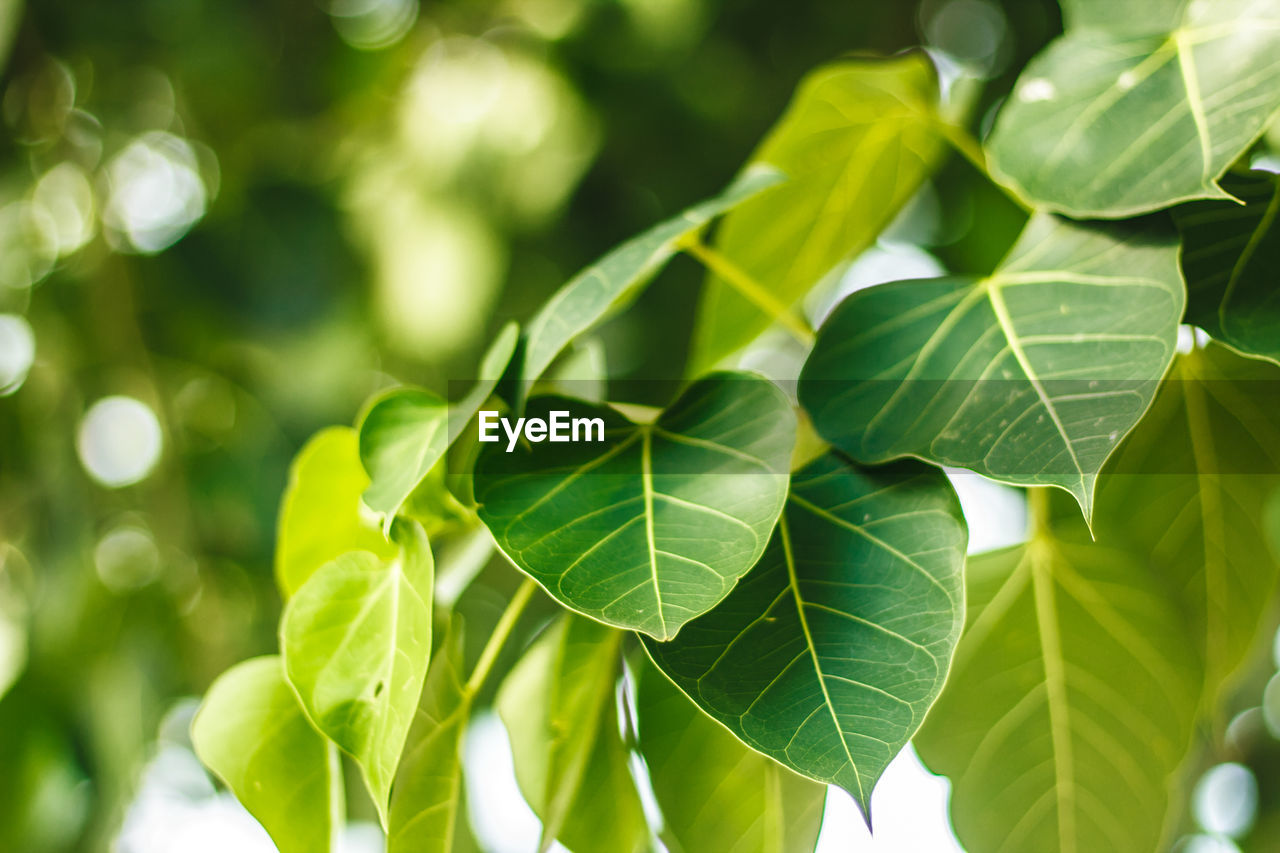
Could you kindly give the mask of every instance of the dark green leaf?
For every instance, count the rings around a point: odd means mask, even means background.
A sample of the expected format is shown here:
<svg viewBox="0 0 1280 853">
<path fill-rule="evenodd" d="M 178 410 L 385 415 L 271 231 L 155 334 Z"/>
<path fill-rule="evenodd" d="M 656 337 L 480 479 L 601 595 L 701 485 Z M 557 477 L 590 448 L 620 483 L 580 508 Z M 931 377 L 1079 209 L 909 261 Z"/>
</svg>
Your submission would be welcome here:
<svg viewBox="0 0 1280 853">
<path fill-rule="evenodd" d="M 231 790 L 243 806 L 262 824 L 282 853 L 328 853 L 341 825 L 344 805 L 340 766 L 336 750 L 310 725 L 286 680 L 280 657 L 270 656 L 244 661 L 226 672 L 211 686 L 193 722 L 191 735 L 196 754 Z"/>
<path fill-rule="evenodd" d="M 1067 5 L 1074 27 L 1026 66 L 998 118 L 987 147 L 992 175 L 1037 207 L 1083 217 L 1125 217 L 1194 199 L 1227 198 L 1216 182 L 1264 130 L 1280 103 L 1280 14 L 1271 0 L 1218 0 L 1180 3 L 1176 21 L 1158 32 L 1133 25 L 1149 8 L 1152 20 L 1168 25 L 1173 4 L 1150 2 L 1142 5 L 1085 0 Z M 1114 30 L 1103 29 L 1118 9 Z"/>
<path fill-rule="evenodd" d="M 321 431 L 311 438 L 294 460 L 281 506 L 275 561 L 276 578 L 286 600 L 322 565 L 350 550 L 367 550 L 385 559 L 392 557 L 397 549 L 381 533 L 375 520 L 363 516 L 360 497 L 370 482 L 360 462 L 355 431 L 346 427 L 333 427 Z"/>
<path fill-rule="evenodd" d="M 720 195 L 687 210 L 619 246 L 565 284 L 546 304 L 528 325 L 522 379 L 530 382 L 538 378 L 567 344 L 589 329 L 643 285 L 679 250 L 680 242 L 706 225 L 712 219 L 782 180 L 782 176 L 773 168 L 748 169 Z"/>
<path fill-rule="evenodd" d="M 1280 182 L 1274 174 L 1253 172 L 1248 178 L 1229 176 L 1222 185 L 1247 205 L 1230 202 L 1203 202 L 1179 208 L 1173 213 L 1183 239 L 1182 263 L 1188 290 L 1187 320 L 1238 352 L 1280 363 L 1280 289 L 1276 285 L 1275 271 L 1280 265 L 1280 229 L 1275 217 L 1280 210 Z"/>
<path fill-rule="evenodd" d="M 961 576 L 967 535 L 957 500 L 942 474 L 913 462 L 874 473 L 862 471 L 829 454 L 795 474 L 786 512 L 762 561 L 714 611 L 690 623 L 672 643 L 643 642 L 656 664 L 699 706 L 753 748 L 814 779 L 840 785 L 867 811 L 873 787 L 886 767 L 916 731 L 943 684 L 963 619 Z"/>
<path fill-rule="evenodd" d="M 281 621 L 281 647 L 289 680 L 299 695 L 307 715 L 321 731 L 357 761 L 385 826 L 390 788 L 421 692 L 431 645 L 431 605 L 433 566 L 431 551 L 421 528 L 412 523 L 399 525 L 395 531 L 403 543 L 400 555 L 387 562 L 366 551 L 349 553 L 321 567 L 289 602 Z"/>
<path fill-rule="evenodd" d="M 891 59 L 847 61 L 816 69 L 801 83 L 788 110 L 752 156 L 751 163 L 772 165 L 787 174 L 790 180 L 746 202 L 727 215 L 716 239 L 717 250 L 774 296 L 780 305 L 792 306 L 836 266 L 869 246 L 938 165 L 945 144 L 939 131 L 937 75 L 926 54 L 913 53 Z M 714 274 L 708 278 L 695 335 L 692 374 L 697 375 L 757 338 L 775 319 Z"/>
<path fill-rule="evenodd" d="M 567 607 L 602 621 L 665 639 L 674 636 L 683 624 L 717 604 L 761 556 L 785 499 L 788 464 L 794 440 L 795 417 L 785 397 L 773 383 L 748 374 L 715 374 L 693 384 L 655 422 L 635 425 L 615 410 L 558 398 L 532 399 L 525 415 L 545 418 L 553 410 L 569 411 L 573 417 L 600 417 L 605 423 L 604 443 L 525 443 L 507 454 L 504 445 L 489 445 L 477 463 L 475 486 L 480 516 L 505 554 Z"/>
<path fill-rule="evenodd" d="M 1174 238 L 1151 228 L 1102 228 L 1045 216 L 1035 217 L 1000 268 L 988 278 L 955 277 L 885 284 L 854 293 L 828 318 L 801 376 L 799 394 L 821 435 L 862 462 L 876 463 L 904 456 L 966 468 L 1008 483 L 1058 486 L 1072 493 L 1090 518 L 1097 474 L 1110 454 L 1146 411 L 1172 358 L 1184 297 Z"/>
<path fill-rule="evenodd" d="M 701 851 L 732 851 L 736 853 L 813 853 L 822 823 L 827 787 L 793 773 L 775 761 L 746 747 L 723 727 L 704 714 L 646 659 L 639 667 L 637 695 L 637 717 L 640 749 L 647 765 L 653 790 L 663 816 L 663 840 L 672 853 L 697 853 Z"/>
</svg>

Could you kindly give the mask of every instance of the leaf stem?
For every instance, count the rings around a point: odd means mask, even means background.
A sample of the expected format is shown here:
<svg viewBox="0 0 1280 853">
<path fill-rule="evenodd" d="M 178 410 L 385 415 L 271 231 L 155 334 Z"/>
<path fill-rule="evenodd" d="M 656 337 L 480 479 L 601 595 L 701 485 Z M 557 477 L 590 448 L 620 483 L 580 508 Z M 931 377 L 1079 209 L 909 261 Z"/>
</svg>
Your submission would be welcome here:
<svg viewBox="0 0 1280 853">
<path fill-rule="evenodd" d="M 710 271 L 721 278 L 760 310 L 778 322 L 803 345 L 812 346 L 815 337 L 813 328 L 745 271 L 716 250 L 703 243 L 696 235 L 681 243 L 681 249 L 704 265 Z"/>
<path fill-rule="evenodd" d="M 1030 538 L 1035 542 L 1049 537 L 1051 527 L 1049 487 L 1028 487 L 1027 490 L 1028 507 L 1030 518 Z"/>
<path fill-rule="evenodd" d="M 947 121 L 937 121 L 936 128 L 950 146 L 1003 193 L 1011 201 L 1027 214 L 1035 213 L 1035 209 L 1019 196 L 992 176 L 982 146 L 965 128 Z"/>
<path fill-rule="evenodd" d="M 463 690 L 465 696 L 469 698 L 475 696 L 483 684 L 516 623 L 531 599 L 537 584 L 530 578 L 526 578 L 513 596 L 482 651 L 479 659 Z"/>
</svg>

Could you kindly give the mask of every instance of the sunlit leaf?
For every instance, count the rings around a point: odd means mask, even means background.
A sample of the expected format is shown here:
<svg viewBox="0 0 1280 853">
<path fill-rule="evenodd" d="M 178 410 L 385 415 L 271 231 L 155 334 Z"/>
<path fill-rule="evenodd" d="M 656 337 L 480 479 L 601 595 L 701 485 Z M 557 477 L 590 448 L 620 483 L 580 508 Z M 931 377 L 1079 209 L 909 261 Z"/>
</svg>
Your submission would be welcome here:
<svg viewBox="0 0 1280 853">
<path fill-rule="evenodd" d="M 471 698 L 464 689 L 463 658 L 463 635 L 460 621 L 454 619 L 441 647 L 432 660 L 419 706 L 416 710 L 392 792 L 387 839 L 389 853 L 455 853 L 459 841 L 466 828 L 462 825 L 464 788 L 463 784 L 462 741 L 471 707 Z"/>
<path fill-rule="evenodd" d="M 798 395 L 821 435 L 862 462 L 874 463 L 904 456 L 970 469 L 1008 483 L 1058 486 L 1072 493 L 1089 518 L 1097 475 L 1110 454 L 1146 411 L 1172 358 L 1184 297 L 1173 237 L 1151 227 L 1103 227 L 1074 223 L 1045 215 L 1033 218 L 1006 260 L 989 278 L 956 277 L 889 283 L 853 293 L 830 316 L 802 373 Z"/>
<path fill-rule="evenodd" d="M 635 785 L 629 773 L 616 714 L 615 688 L 620 671 L 620 631 L 570 614 L 553 625 L 526 654 L 504 682 L 498 696 L 498 710 L 510 735 L 517 779 L 526 800 L 543 823 L 540 848 L 544 850 L 557 838 L 576 853 L 625 853 L 647 849 L 649 835 Z M 588 802 L 605 805 L 604 815 L 591 815 Z"/>
<path fill-rule="evenodd" d="M 781 305 L 792 306 L 837 265 L 869 246 L 936 167 L 944 146 L 938 131 L 936 73 L 927 55 L 916 53 L 885 60 L 844 61 L 813 71 L 800 85 L 789 108 L 750 159 L 753 164 L 770 164 L 786 173 L 790 180 L 738 206 L 726 216 L 715 241 L 717 250 L 771 293 Z M 751 342 L 775 320 L 714 274 L 707 280 L 695 335 L 692 373 L 696 375 Z"/>
<path fill-rule="evenodd" d="M 1060 0 L 1066 29 L 1095 29 L 1115 33 L 1149 34 L 1169 31 L 1176 28 L 1182 17 L 1182 12 L 1188 0 L 1082 0 Z"/>
<path fill-rule="evenodd" d="M 336 750 L 310 725 L 284 675 L 281 659 L 275 655 L 248 660 L 227 671 L 211 686 L 193 722 L 191 735 L 196 754 L 231 790 L 243 806 L 262 824 L 282 853 L 327 853 L 332 850 L 344 809 L 340 766 Z"/>
<path fill-rule="evenodd" d="M 383 395 L 370 406 L 359 426 L 359 456 L 372 481 L 364 495 L 364 501 L 370 508 L 384 516 L 384 529 L 388 530 L 395 515 L 418 487 L 492 393 L 513 355 L 518 339 L 518 327 L 513 323 L 506 325 L 482 360 L 476 384 L 460 402 L 450 404 L 433 392 L 414 388 L 396 388 Z"/>
<path fill-rule="evenodd" d="M 674 642 L 643 641 L 655 663 L 699 706 L 753 748 L 814 779 L 839 785 L 850 793 L 867 813 L 873 788 L 885 768 L 916 731 L 943 684 L 963 619 L 961 576 L 967 535 L 956 498 L 941 473 L 914 462 L 872 473 L 859 470 L 833 454 L 822 457 L 794 476 L 789 502 L 762 562 L 710 613 L 688 624 Z"/>
<path fill-rule="evenodd" d="M 1078 23 L 1027 65 L 1000 113 L 987 147 L 992 175 L 1038 207 L 1084 217 L 1125 217 L 1190 200 L 1228 197 L 1216 182 L 1265 129 L 1280 101 L 1280 14 L 1272 0 L 1213 0 L 1209 2 L 1131 4 L 1087 1 L 1068 4 L 1069 21 Z M 1149 8 L 1154 20 L 1169 24 L 1171 5 L 1180 7 L 1176 22 L 1159 32 L 1132 26 Z M 1117 9 L 1116 29 L 1105 29 Z"/>
<path fill-rule="evenodd" d="M 311 438 L 294 460 L 281 506 L 275 558 L 276 578 L 284 596 L 288 598 L 322 565 L 350 550 L 367 550 L 385 559 L 393 556 L 396 549 L 381 533 L 375 521 L 362 515 L 361 495 L 370 482 L 360 462 L 355 431 L 344 426 L 323 430 Z"/>
<path fill-rule="evenodd" d="M 1099 491 L 1097 535 L 1102 543 L 1124 543 L 1155 573 L 1179 589 L 1196 647 L 1205 659 L 1206 704 L 1210 711 L 1218 708 L 1216 689 L 1241 665 L 1270 606 L 1280 567 L 1268 545 L 1263 525 L 1264 509 L 1280 481 L 1280 369 L 1269 363 L 1242 358 L 1217 345 L 1180 357 L 1150 412 L 1108 468 Z"/>
<path fill-rule="evenodd" d="M 783 176 L 772 168 L 748 169 L 720 195 L 693 207 L 620 245 L 565 284 L 542 308 L 527 327 L 522 378 L 528 382 L 537 379 L 567 344 L 589 329 L 636 292 L 679 250 L 680 241 L 700 229 L 717 216 L 783 180 Z"/>
<path fill-rule="evenodd" d="M 289 602 L 281 622 L 281 647 L 287 673 L 309 717 L 318 728 L 357 761 L 385 826 L 390 788 L 422 688 L 431 646 L 432 555 L 425 536 L 416 524 L 401 524 L 395 531 L 402 543 L 400 555 L 387 562 L 366 551 L 346 554 L 320 568 Z"/>
<path fill-rule="evenodd" d="M 550 396 L 531 400 L 526 416 L 547 418 L 555 410 L 603 420 L 605 442 L 524 443 L 508 454 L 502 444 L 489 444 L 477 463 L 475 486 L 480 516 L 505 554 L 567 607 L 602 621 L 665 639 L 674 636 L 683 624 L 719 603 L 762 554 L 786 496 L 788 464 L 795 435 L 795 417 L 783 393 L 771 383 L 753 375 L 720 373 L 694 383 L 652 423 L 633 424 L 615 410 Z"/>
<path fill-rule="evenodd" d="M 1276 219 L 1280 206 L 1280 182 L 1274 174 L 1256 172 L 1245 178 L 1229 176 L 1222 185 L 1247 205 L 1230 202 L 1202 202 L 1178 208 L 1173 213 L 1183 239 L 1182 261 L 1188 289 L 1187 320 L 1242 354 L 1261 357 L 1280 364 L 1280 289 L 1276 285 L 1276 271 L 1280 266 L 1280 225 Z"/>
<path fill-rule="evenodd" d="M 1154 405 L 1100 478 L 1095 544 L 1080 524 L 1058 517 L 1028 545 L 972 559 L 968 571 L 969 619 L 950 679 L 916 744 L 928 766 L 953 778 L 952 817 L 959 838 L 969 849 L 1164 850 L 1176 824 L 1198 753 L 1195 725 L 1209 718 L 1219 732 L 1234 673 L 1257 642 L 1261 617 L 1270 607 L 1279 568 L 1265 541 L 1264 509 L 1280 480 L 1280 397 L 1262 392 L 1280 379 L 1278 368 L 1215 347 L 1180 357 Z"/>
<path fill-rule="evenodd" d="M 639 744 L 663 818 L 663 841 L 672 853 L 692 853 L 715 850 L 730 853 L 813 853 L 822 821 L 827 787 L 795 774 L 745 745 L 701 711 L 646 660 L 640 667 L 636 700 Z"/>
</svg>

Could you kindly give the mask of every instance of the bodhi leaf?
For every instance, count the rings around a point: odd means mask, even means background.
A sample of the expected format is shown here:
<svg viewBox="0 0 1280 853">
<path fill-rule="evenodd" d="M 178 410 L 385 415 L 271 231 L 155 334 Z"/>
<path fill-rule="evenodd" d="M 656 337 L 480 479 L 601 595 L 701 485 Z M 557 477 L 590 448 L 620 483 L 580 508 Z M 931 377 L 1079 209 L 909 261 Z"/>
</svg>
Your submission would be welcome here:
<svg viewBox="0 0 1280 853">
<path fill-rule="evenodd" d="M 967 536 L 956 497 L 940 472 L 912 462 L 873 473 L 860 470 L 829 453 L 794 475 L 789 501 L 770 547 L 760 563 L 714 611 L 688 624 L 674 642 L 643 641 L 653 660 L 700 707 L 754 749 L 813 779 L 838 785 L 851 794 L 867 815 L 873 787 L 890 761 L 913 736 L 943 684 L 963 619 L 961 575 Z"/>
<path fill-rule="evenodd" d="M 288 677 L 314 725 L 357 761 L 385 827 L 390 788 L 423 685 L 431 643 L 433 563 L 430 548 L 419 525 L 404 522 L 394 531 L 402 544 L 399 556 L 387 562 L 368 552 L 351 552 L 321 567 L 290 601 L 281 620 L 280 641 Z"/>
<path fill-rule="evenodd" d="M 360 462 L 355 431 L 344 426 L 323 430 L 311 438 L 294 460 L 281 506 L 275 561 L 276 578 L 286 600 L 323 564 L 351 550 L 367 550 L 385 559 L 394 556 L 395 548 L 380 532 L 376 523 L 362 515 L 361 495 L 370 482 Z"/>
<path fill-rule="evenodd" d="M 643 660 L 639 671 L 636 703 L 640 753 L 644 756 L 655 796 L 663 815 L 663 841 L 673 853 L 720 851 L 727 853 L 813 853 L 822 823 L 827 787 L 793 773 L 776 762 L 750 749 L 700 710 L 652 665 Z"/>
<path fill-rule="evenodd" d="M 1276 287 L 1275 271 L 1280 265 L 1280 223 L 1276 222 L 1280 206 L 1280 182 L 1274 174 L 1256 172 L 1247 177 L 1229 176 L 1222 184 L 1246 205 L 1231 202 L 1204 202 L 1177 208 L 1173 214 L 1183 238 L 1182 262 L 1188 289 L 1187 321 L 1202 328 L 1219 341 L 1244 355 L 1260 357 L 1280 364 L 1280 288 Z"/>
<path fill-rule="evenodd" d="M 1099 492 L 1099 540 L 1124 544 L 1150 567 L 1150 572 L 1166 578 L 1180 591 L 1196 646 L 1204 658 L 1207 709 L 1217 708 L 1217 688 L 1239 667 L 1250 648 L 1272 596 L 1280 569 L 1268 545 L 1262 521 L 1267 503 L 1280 482 L 1280 368 L 1244 358 L 1217 346 L 1180 356 L 1152 409 L 1109 467 Z"/>
<path fill-rule="evenodd" d="M 1164 850 L 1174 814 L 1170 780 L 1182 764 L 1191 740 L 1200 684 L 1199 667 L 1176 596 L 1160 576 L 1148 571 L 1128 553 L 1089 542 L 1081 522 L 1067 518 L 1068 537 L 1043 529 L 1032 543 L 971 558 L 967 572 L 968 622 L 947 684 L 914 743 L 924 763 L 952 780 L 951 816 L 956 835 L 967 849 L 978 851 L 1054 850 L 1066 853 Z"/>
<path fill-rule="evenodd" d="M 988 278 L 956 277 L 889 283 L 853 293 L 836 309 L 824 325 L 800 379 L 799 396 L 820 435 L 864 463 L 876 463 L 904 456 L 969 469 L 1007 483 L 1058 486 L 1073 494 L 1089 519 L 1097 475 L 1110 454 L 1146 411 L 1173 355 L 1184 298 L 1174 239 L 1148 226 L 1125 228 L 1079 224 L 1045 215 L 1033 218 L 1004 263 Z"/>
<path fill-rule="evenodd" d="M 364 503 L 384 516 L 384 529 L 388 531 L 396 514 L 493 392 L 512 357 L 518 341 L 518 326 L 509 322 L 482 359 L 476 384 L 460 402 L 451 405 L 431 391 L 413 388 L 395 388 L 377 399 L 364 415 L 359 426 L 359 457 L 372 482 L 364 494 Z"/>
<path fill-rule="evenodd" d="M 557 838 L 576 853 L 627 853 L 646 849 L 649 835 L 638 793 L 629 773 L 616 712 L 615 689 L 620 670 L 620 631 L 568 613 L 534 644 L 508 676 L 498 694 L 497 707 L 510 736 L 517 780 L 528 804 L 543 823 L 539 848 L 546 851 Z M 591 799 L 605 805 L 602 816 L 583 804 Z"/>
<path fill-rule="evenodd" d="M 1159 32 L 1134 28 L 1138 7 L 1116 20 L 1117 29 L 1107 29 L 1106 17 L 1127 5 L 1089 0 L 1067 5 L 1071 21 L 1090 24 L 1069 30 L 1027 65 L 999 116 L 987 147 L 992 175 L 1037 207 L 1080 217 L 1126 217 L 1194 199 L 1229 198 L 1216 182 L 1264 130 L 1280 103 L 1280 18 L 1273 0 L 1218 0 L 1182 3 L 1175 24 Z M 1170 4 L 1149 3 L 1158 19 L 1168 24 Z"/>
<path fill-rule="evenodd" d="M 454 853 L 460 832 L 459 820 L 463 813 L 463 783 L 462 742 L 471 708 L 471 698 L 464 688 L 462 622 L 454 618 L 442 646 L 433 658 L 396 778 L 391 800 L 388 833 L 388 853 Z"/>
<path fill-rule="evenodd" d="M 715 241 L 719 253 L 771 294 L 779 305 L 790 308 L 838 264 L 869 247 L 939 163 L 944 143 L 939 131 L 937 75 L 929 58 L 921 52 L 889 59 L 845 61 L 819 69 L 805 78 L 784 115 L 752 156 L 751 164 L 768 164 L 784 171 L 790 180 L 738 206 L 725 217 Z M 704 290 L 694 342 L 692 374 L 696 375 L 751 342 L 776 319 L 717 275 L 711 274 Z"/>
<path fill-rule="evenodd" d="M 634 424 L 614 409 L 546 396 L 530 401 L 527 416 L 547 419 L 552 411 L 569 411 L 572 417 L 600 418 L 604 423 L 604 442 L 524 443 L 508 454 L 504 445 L 489 445 L 476 464 L 475 490 L 480 516 L 505 554 L 566 607 L 607 623 L 669 640 L 688 621 L 716 605 L 761 556 L 786 497 L 788 464 L 795 436 L 795 417 L 783 393 L 769 381 L 749 374 L 718 373 L 694 383 L 652 423 Z"/>
<path fill-rule="evenodd" d="M 720 195 L 695 206 L 627 241 L 578 274 L 553 295 L 528 325 L 521 378 L 528 383 L 537 380 L 567 344 L 592 327 L 649 280 L 680 248 L 681 241 L 696 232 L 717 216 L 783 180 L 783 176 L 771 168 L 748 169 Z"/>
<path fill-rule="evenodd" d="M 336 750 L 310 725 L 285 679 L 279 656 L 267 656 L 244 661 L 226 672 L 211 686 L 192 724 L 191 738 L 197 755 L 230 789 L 243 806 L 262 824 L 282 853 L 329 853 L 342 820 L 344 802 L 340 766 Z"/>
</svg>

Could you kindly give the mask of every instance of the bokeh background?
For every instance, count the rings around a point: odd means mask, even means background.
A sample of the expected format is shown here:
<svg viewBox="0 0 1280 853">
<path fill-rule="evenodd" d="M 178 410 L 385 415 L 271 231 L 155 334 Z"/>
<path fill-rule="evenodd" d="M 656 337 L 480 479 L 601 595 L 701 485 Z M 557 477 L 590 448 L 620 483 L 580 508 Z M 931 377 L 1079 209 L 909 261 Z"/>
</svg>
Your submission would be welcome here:
<svg viewBox="0 0 1280 853">
<path fill-rule="evenodd" d="M 0 724 L 0 852 L 272 850 L 264 833 L 202 770 L 189 751 L 186 730 L 199 695 L 231 663 L 273 649 L 280 606 L 271 571 L 276 513 L 290 458 L 313 431 L 352 419 L 368 394 L 400 381 L 438 388 L 466 378 L 490 335 L 507 319 L 525 319 L 566 278 L 619 241 L 725 186 L 810 68 L 851 52 L 891 53 L 924 43 L 947 74 L 982 82 L 976 117 L 979 134 L 1022 63 L 1062 27 L 1050 0 L 805 0 L 290 0 L 0 0 Z M 849 272 L 858 281 L 990 268 L 1021 225 L 1021 214 L 958 158 L 935 179 L 885 240 Z M 1280 684 L 1265 691 L 1265 677 L 1244 691 L 1230 749 L 1196 792 L 1195 849 L 1278 849 Z M 631 309 L 603 327 L 590 354 L 619 378 L 680 376 L 702 275 L 693 263 L 679 258 Z M 878 792 L 875 848 L 848 800 L 833 793 L 820 849 L 954 850 L 945 818 L 946 782 L 927 775 L 908 751 Z M 500 722 L 481 718 L 468 742 L 475 834 L 499 853 L 533 850 L 537 825 L 516 792 Z M 980 548 L 1018 537 L 1024 524 L 1018 497 L 973 480 L 960 484 Z M 476 580 L 475 608 L 498 608 L 515 572 L 493 565 Z M 346 851 L 380 850 L 379 833 L 356 806 Z"/>
</svg>

